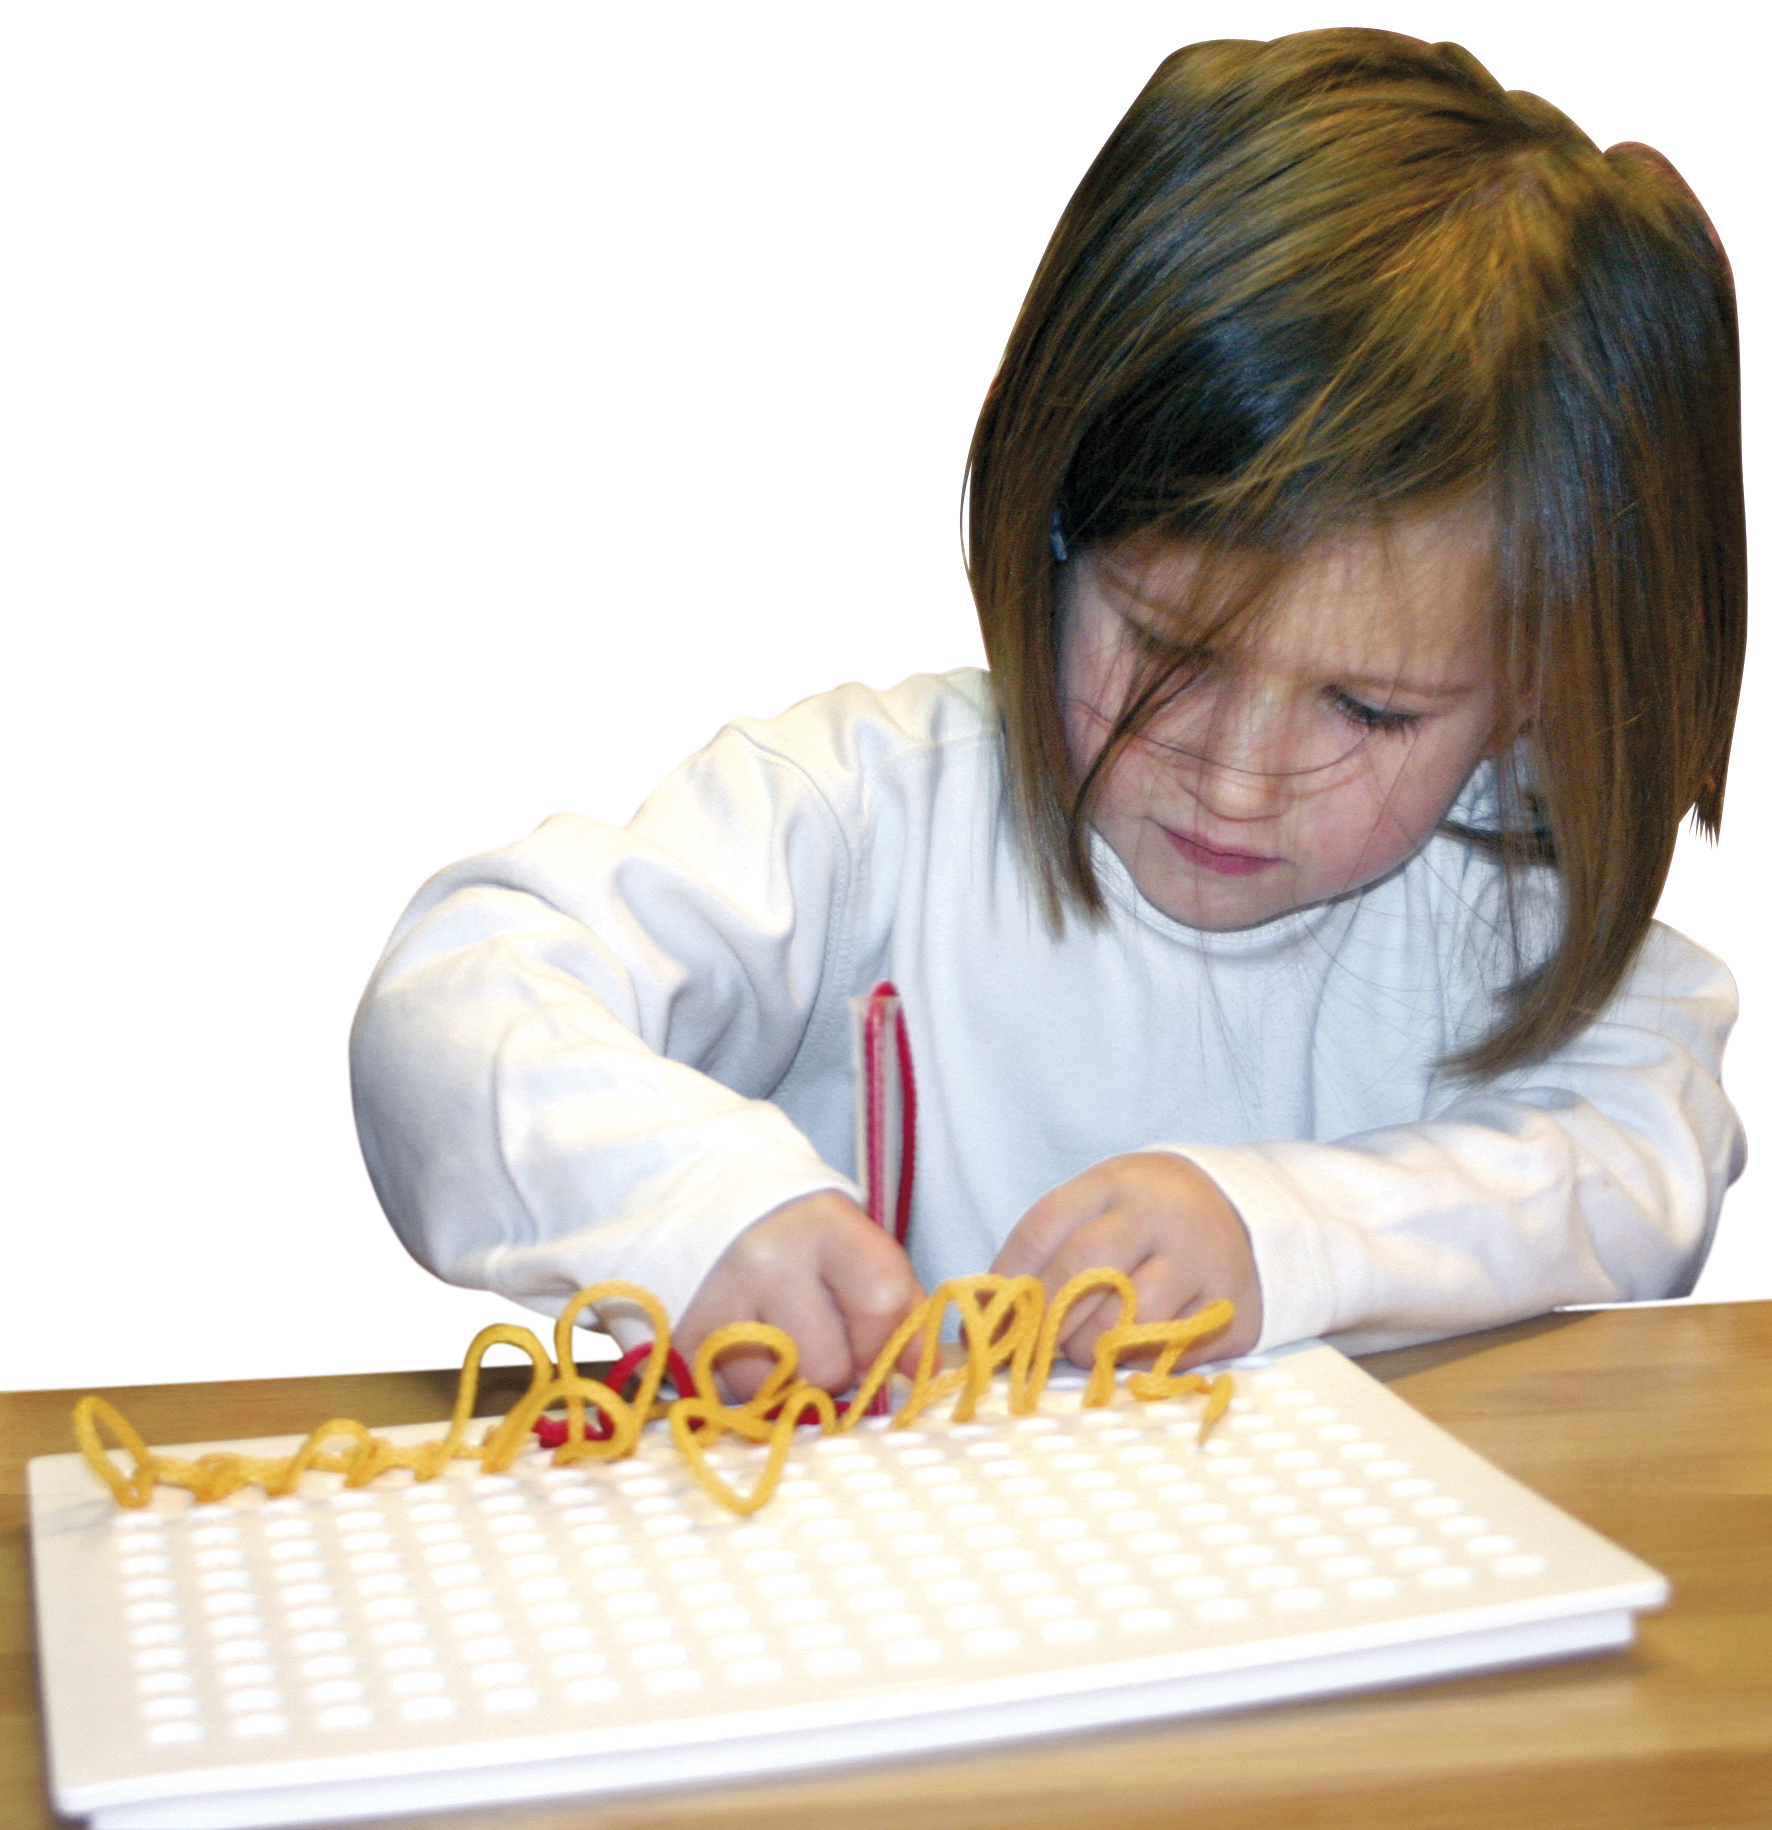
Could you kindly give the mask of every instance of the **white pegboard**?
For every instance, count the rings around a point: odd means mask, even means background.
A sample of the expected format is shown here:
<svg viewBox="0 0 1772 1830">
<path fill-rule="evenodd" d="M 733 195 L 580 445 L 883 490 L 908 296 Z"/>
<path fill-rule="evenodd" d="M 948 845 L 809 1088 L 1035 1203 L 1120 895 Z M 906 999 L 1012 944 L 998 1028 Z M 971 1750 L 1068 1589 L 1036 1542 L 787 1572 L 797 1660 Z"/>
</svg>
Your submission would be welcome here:
<svg viewBox="0 0 1772 1830">
<path fill-rule="evenodd" d="M 1630 1640 L 1633 1612 L 1665 1600 L 1664 1579 L 1481 1460 L 1329 1347 L 1312 1344 L 1236 1365 L 1238 1396 L 1213 1438 L 1198 1445 L 1199 1399 L 1079 1410 L 1080 1380 L 1056 1375 L 1034 1417 L 1008 1418 L 1000 1387 L 968 1426 L 926 1414 L 907 1432 L 872 1419 L 844 1437 L 803 1436 L 769 1505 L 749 1519 L 722 1510 L 695 1486 L 661 1426 L 624 1462 L 556 1470 L 540 1451 L 490 1478 L 465 1461 L 431 1484 L 389 1474 L 360 1492 L 310 1472 L 296 1497 L 273 1501 L 250 1489 L 217 1506 L 161 1489 L 148 1511 L 119 1511 L 77 1455 L 41 1458 L 29 1466 L 40 1647 L 55 1803 L 105 1830 L 274 1824 L 740 1774 L 1255 1702 L 1617 1646 Z M 762 1456 L 728 1438 L 712 1459 L 743 1486 Z M 295 1440 L 194 1447 L 288 1452 Z M 422 1427 L 384 1432 L 405 1442 L 439 1433 Z"/>
</svg>

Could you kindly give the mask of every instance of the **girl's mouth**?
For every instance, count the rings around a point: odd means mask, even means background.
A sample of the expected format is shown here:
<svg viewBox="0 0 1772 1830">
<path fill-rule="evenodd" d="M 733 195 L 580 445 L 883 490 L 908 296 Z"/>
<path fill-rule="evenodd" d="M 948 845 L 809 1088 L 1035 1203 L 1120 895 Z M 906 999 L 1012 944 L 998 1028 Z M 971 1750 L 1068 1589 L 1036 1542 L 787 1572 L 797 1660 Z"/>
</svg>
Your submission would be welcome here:
<svg viewBox="0 0 1772 1830">
<path fill-rule="evenodd" d="M 1223 876 L 1238 877 L 1256 874 L 1279 862 L 1277 858 L 1240 851 L 1217 849 L 1172 829 L 1162 828 L 1165 835 L 1185 861 Z"/>
</svg>

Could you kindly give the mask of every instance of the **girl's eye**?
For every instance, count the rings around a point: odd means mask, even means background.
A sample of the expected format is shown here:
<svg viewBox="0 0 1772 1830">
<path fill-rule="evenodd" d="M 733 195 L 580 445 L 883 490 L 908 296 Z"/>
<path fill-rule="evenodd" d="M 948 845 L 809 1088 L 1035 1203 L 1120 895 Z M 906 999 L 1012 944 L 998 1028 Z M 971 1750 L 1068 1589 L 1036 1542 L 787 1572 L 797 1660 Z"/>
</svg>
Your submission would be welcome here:
<svg viewBox="0 0 1772 1830">
<path fill-rule="evenodd" d="M 1340 688 L 1332 688 L 1329 694 L 1331 702 L 1343 717 L 1361 729 L 1380 732 L 1399 732 L 1408 730 L 1420 723 L 1421 714 L 1371 706 Z"/>
<path fill-rule="evenodd" d="M 1156 662 L 1177 679 L 1191 686 L 1211 669 L 1215 658 L 1210 649 L 1181 643 L 1152 629 L 1133 619 L 1127 618 L 1125 626 L 1132 648 L 1141 660 Z"/>
<path fill-rule="evenodd" d="M 1128 618 L 1124 624 L 1133 646 L 1141 656 L 1169 658 L 1177 652 L 1175 643 L 1142 623 Z"/>
</svg>

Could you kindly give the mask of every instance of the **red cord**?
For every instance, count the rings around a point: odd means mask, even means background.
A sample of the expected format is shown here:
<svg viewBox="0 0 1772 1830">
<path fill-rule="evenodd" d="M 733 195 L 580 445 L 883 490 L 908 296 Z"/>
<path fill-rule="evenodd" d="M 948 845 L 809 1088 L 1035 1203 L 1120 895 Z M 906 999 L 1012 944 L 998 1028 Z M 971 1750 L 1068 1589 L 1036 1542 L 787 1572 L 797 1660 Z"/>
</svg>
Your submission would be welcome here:
<svg viewBox="0 0 1772 1830">
<path fill-rule="evenodd" d="M 655 1344 L 648 1340 L 622 1355 L 600 1382 L 625 1398 L 633 1396 L 630 1387 L 638 1381 Z M 567 1420 L 541 1416 L 531 1426 L 542 1448 L 559 1448 L 569 1439 L 570 1427 Z M 666 1377 L 681 1397 L 695 1390 L 692 1372 L 675 1348 L 667 1349 Z M 614 1421 L 608 1414 L 598 1410 L 585 1423 L 584 1438 L 590 1441 L 606 1441 L 614 1435 Z"/>
<path fill-rule="evenodd" d="M 864 1021 L 862 1042 L 866 1107 L 866 1173 L 868 1209 L 871 1218 L 884 1228 L 889 1224 L 885 1210 L 885 1093 L 881 1073 L 881 1034 L 886 1015 L 881 1000 L 894 994 L 884 982 L 870 993 Z"/>
<path fill-rule="evenodd" d="M 902 1003 L 894 983 L 882 980 L 870 992 L 863 1037 L 867 1108 L 867 1172 L 870 1215 L 903 1245 L 907 1244 L 915 1173 L 916 1093 L 913 1063 Z M 898 1002 L 893 1018 L 901 1108 L 900 1167 L 894 1212 L 889 1221 L 885 1208 L 885 1106 L 881 1041 L 885 1015 L 881 1000 Z"/>
<path fill-rule="evenodd" d="M 892 1016 L 901 1105 L 900 1171 L 891 1220 L 885 1211 L 886 1153 L 883 1029 L 886 1019 L 883 1000 L 900 998 L 891 981 L 881 981 L 871 991 L 863 1027 L 868 1209 L 871 1219 L 891 1232 L 901 1247 L 908 1244 L 915 1166 L 916 1094 L 913 1064 L 902 1000 Z M 601 1381 L 614 1391 L 630 1397 L 624 1387 L 637 1381 L 655 1343 L 646 1342 L 626 1352 Z M 531 1426 L 542 1448 L 558 1448 L 569 1439 L 568 1422 L 543 1416 Z M 668 1350 L 666 1377 L 681 1397 L 695 1390 L 691 1371 L 674 1348 Z M 607 1441 L 614 1433 L 613 1419 L 599 1410 L 585 1425 L 586 1440 Z M 891 1407 L 884 1383 L 870 1404 L 868 1415 L 886 1415 Z M 817 1411 L 809 1407 L 797 1421 L 800 1427 L 817 1421 Z M 780 1414 L 780 1406 L 768 1414 L 771 1421 Z M 847 1406 L 838 1406 L 838 1415 L 846 1414 Z"/>
<path fill-rule="evenodd" d="M 880 981 L 871 991 L 863 1029 L 867 1151 L 867 1189 L 870 1216 L 905 1247 L 908 1239 L 915 1164 L 915 1086 L 903 1004 L 892 981 Z M 884 1000 L 894 1000 L 893 1027 L 900 1086 L 901 1126 L 899 1178 L 893 1214 L 887 1216 L 885 1186 L 885 1099 L 882 1031 L 886 1017 Z M 884 1383 L 868 1406 L 868 1415 L 888 1415 L 891 1403 Z"/>
<path fill-rule="evenodd" d="M 901 1002 L 897 1013 L 896 1026 L 897 1051 L 901 1086 L 901 1162 L 894 1232 L 897 1242 L 904 1247 L 908 1242 L 915 1160 L 916 1089 L 907 1027 Z"/>
</svg>

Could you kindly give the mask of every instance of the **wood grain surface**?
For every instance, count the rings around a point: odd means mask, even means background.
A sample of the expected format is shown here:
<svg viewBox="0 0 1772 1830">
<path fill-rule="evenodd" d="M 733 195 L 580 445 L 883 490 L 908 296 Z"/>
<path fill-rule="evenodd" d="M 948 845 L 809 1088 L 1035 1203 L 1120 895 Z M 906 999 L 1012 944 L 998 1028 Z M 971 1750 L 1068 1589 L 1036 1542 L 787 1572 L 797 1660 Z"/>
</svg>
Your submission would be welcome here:
<svg viewBox="0 0 1772 1830">
<path fill-rule="evenodd" d="M 1610 1311 L 1561 1316 L 1365 1360 L 1368 1369 L 1473 1448 L 1671 1577 L 1675 1597 L 1625 1654 L 1359 1696 L 1003 1746 L 994 1750 L 824 1771 L 795 1779 L 632 1794 L 601 1805 L 578 1802 L 377 1819 L 393 1830 L 825 1830 L 832 1824 L 882 1830 L 1144 1830 L 1184 1824 L 1222 1830 L 1662 1830 L 1759 1830 L 1772 1825 L 1772 1303 Z M 0 1394 L 0 1826 L 39 1830 L 56 1822 L 44 1800 L 29 1599 L 23 1461 L 70 1447 L 67 1418 L 75 1393 Z M 374 1427 L 444 1417 L 453 1394 L 453 1371 L 115 1390 L 106 1394 L 156 1443 L 300 1432 L 326 1416 L 354 1415 Z M 515 1373 L 485 1392 L 484 1411 L 501 1410 L 522 1381 Z"/>
</svg>

